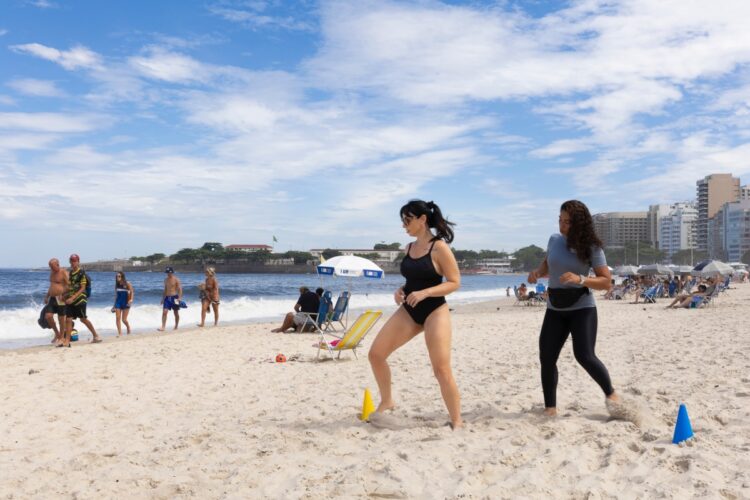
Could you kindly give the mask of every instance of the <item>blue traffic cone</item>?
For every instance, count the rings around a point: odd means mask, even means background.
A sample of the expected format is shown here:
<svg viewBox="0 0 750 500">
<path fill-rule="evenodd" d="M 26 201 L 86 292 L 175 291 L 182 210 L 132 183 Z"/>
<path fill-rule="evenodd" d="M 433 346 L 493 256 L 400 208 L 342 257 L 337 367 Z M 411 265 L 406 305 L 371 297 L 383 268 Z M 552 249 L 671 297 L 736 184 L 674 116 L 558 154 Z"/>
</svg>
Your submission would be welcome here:
<svg viewBox="0 0 750 500">
<path fill-rule="evenodd" d="M 680 404 L 673 437 L 673 443 L 677 444 L 690 438 L 694 435 L 685 404 Z"/>
</svg>

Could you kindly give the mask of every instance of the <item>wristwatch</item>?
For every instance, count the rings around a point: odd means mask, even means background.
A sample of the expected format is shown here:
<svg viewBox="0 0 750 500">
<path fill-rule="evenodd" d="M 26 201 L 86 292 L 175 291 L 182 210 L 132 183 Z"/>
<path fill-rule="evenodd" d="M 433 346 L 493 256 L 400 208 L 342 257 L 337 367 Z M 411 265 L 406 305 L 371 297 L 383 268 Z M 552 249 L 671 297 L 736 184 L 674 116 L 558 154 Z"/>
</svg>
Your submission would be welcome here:
<svg viewBox="0 0 750 500">
<path fill-rule="evenodd" d="M 585 277 L 582 273 L 580 276 L 579 274 L 580 278 L 579 284 L 581 285 L 584 285 L 584 282 L 586 278 Z"/>
</svg>

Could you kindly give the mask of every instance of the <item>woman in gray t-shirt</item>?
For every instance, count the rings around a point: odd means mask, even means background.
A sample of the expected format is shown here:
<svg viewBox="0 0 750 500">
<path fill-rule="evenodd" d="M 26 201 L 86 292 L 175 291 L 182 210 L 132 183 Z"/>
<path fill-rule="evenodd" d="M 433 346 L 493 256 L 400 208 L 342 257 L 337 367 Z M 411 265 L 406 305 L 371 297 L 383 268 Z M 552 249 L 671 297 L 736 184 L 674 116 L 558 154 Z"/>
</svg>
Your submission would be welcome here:
<svg viewBox="0 0 750 500">
<path fill-rule="evenodd" d="M 529 274 L 528 281 L 533 284 L 540 278 L 549 276 L 548 304 L 539 339 L 542 383 L 545 403 L 544 413 L 549 416 L 556 416 L 556 389 L 558 380 L 557 359 L 570 333 L 572 337 L 575 358 L 599 385 L 605 394 L 607 407 L 612 415 L 619 418 L 627 418 L 619 397 L 613 389 L 608 371 L 595 354 L 595 347 L 597 331 L 597 312 L 594 297 L 590 290 L 608 290 L 611 286 L 611 276 L 606 263 L 601 240 L 597 237 L 588 208 L 581 201 L 571 200 L 562 204 L 559 219 L 560 234 L 550 236 L 546 257 L 540 266 Z M 588 277 L 591 268 L 595 270 L 596 277 Z"/>
</svg>

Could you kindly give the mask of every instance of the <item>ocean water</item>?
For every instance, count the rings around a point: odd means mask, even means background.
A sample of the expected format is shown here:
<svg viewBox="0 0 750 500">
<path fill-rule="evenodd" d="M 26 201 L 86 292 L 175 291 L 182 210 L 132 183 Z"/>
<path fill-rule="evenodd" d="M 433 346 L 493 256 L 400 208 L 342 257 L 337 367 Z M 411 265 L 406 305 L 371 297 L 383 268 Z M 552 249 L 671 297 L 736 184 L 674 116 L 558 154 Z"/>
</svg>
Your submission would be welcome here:
<svg viewBox="0 0 750 500">
<path fill-rule="evenodd" d="M 342 290 L 351 290 L 350 310 L 393 306 L 393 293 L 405 280 L 399 275 L 388 275 L 382 280 L 330 277 L 321 277 L 314 274 L 285 275 L 273 274 L 227 274 L 217 276 L 221 291 L 220 323 L 242 323 L 280 320 L 286 312 L 290 312 L 298 296 L 298 288 L 303 285 L 313 289 L 320 286 L 332 292 L 334 300 Z M 52 336 L 52 330 L 39 328 L 37 322 L 48 286 L 49 271 L 0 269 L 0 348 L 11 348 L 47 344 Z M 134 333 L 152 332 L 160 325 L 162 308 L 160 304 L 163 287 L 164 273 L 141 272 L 126 275 L 135 290 L 135 299 L 129 318 Z M 91 272 L 92 294 L 88 302 L 87 315 L 102 336 L 116 335 L 115 316 L 110 310 L 114 302 L 114 272 Z M 461 289 L 447 298 L 453 304 L 481 301 L 506 297 L 505 287 L 517 285 L 526 279 L 526 275 L 463 275 Z M 189 308 L 180 311 L 180 326 L 194 327 L 200 319 L 200 306 L 198 284 L 204 281 L 203 273 L 178 273 Z M 90 338 L 85 326 L 77 323 L 82 339 Z M 171 313 L 166 327 L 171 329 L 172 319 Z M 207 318 L 207 323 L 213 320 L 211 313 Z"/>
</svg>

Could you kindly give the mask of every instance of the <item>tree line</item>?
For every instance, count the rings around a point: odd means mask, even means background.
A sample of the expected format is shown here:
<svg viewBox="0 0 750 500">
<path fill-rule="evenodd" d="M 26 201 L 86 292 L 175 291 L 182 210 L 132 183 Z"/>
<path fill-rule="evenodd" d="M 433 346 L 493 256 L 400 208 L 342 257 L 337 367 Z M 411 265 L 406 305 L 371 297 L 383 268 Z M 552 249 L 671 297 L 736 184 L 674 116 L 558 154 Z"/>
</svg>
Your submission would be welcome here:
<svg viewBox="0 0 750 500">
<path fill-rule="evenodd" d="M 262 264 L 272 260 L 293 259 L 294 264 L 303 265 L 317 260 L 311 253 L 302 251 L 289 251 L 282 253 L 273 253 L 267 250 L 261 250 L 253 252 L 239 252 L 225 249 L 219 242 L 206 242 L 199 248 L 184 248 L 168 256 L 162 253 L 157 253 L 142 257 L 132 256 L 130 261 L 145 261 L 152 265 L 166 261 L 187 264 L 201 263 L 205 265 L 223 262 L 244 262 Z M 513 270 L 526 272 L 537 268 L 544 258 L 546 250 L 535 245 L 529 245 L 511 253 L 492 250 L 466 250 L 452 249 L 460 267 L 466 269 L 477 267 L 483 260 L 513 257 Z M 652 264 L 666 261 L 666 253 L 654 247 L 650 242 L 627 243 L 624 247 L 603 249 L 608 263 L 612 267 L 627 264 Z M 707 253 L 694 250 L 682 250 L 672 255 L 671 262 L 677 265 L 693 265 L 709 257 Z M 372 253 L 360 255 L 371 260 L 380 260 L 378 250 L 399 250 L 401 245 L 397 242 L 389 243 L 381 242 L 374 245 Z M 342 254 L 337 250 L 328 248 L 321 253 L 326 260 Z M 750 250 L 742 256 L 742 261 L 750 265 Z M 400 252 L 397 257 L 397 262 L 403 258 L 404 253 Z"/>
</svg>

